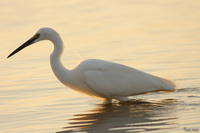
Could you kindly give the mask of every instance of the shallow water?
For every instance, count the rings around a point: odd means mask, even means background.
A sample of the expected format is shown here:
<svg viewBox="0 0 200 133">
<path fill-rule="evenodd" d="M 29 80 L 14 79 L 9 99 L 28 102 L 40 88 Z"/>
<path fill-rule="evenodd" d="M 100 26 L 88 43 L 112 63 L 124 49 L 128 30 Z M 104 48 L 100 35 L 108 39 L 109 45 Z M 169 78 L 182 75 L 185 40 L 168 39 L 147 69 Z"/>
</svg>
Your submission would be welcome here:
<svg viewBox="0 0 200 133">
<path fill-rule="evenodd" d="M 156 133 L 183 132 L 200 132 L 200 51 L 200 16 L 200 1 L 183 1 L 179 0 L 163 1 L 149 1 L 145 0 L 135 1 L 93 1 L 89 0 L 83 1 L 78 0 L 72 1 L 68 1 L 62 0 L 58 2 L 50 1 L 27 1 L 23 0 L 15 1 L 8 1 L 0 0 L 1 22 L 0 24 L 1 32 L 0 72 L 0 128 L 1 132 L 12 133 L 33 133 L 37 132 L 41 133 L 60 132 L 58 133 L 77 132 L 150 132 Z M 178 86 L 177 92 L 171 93 L 152 93 L 131 97 L 132 102 L 128 103 L 119 103 L 115 102 L 111 105 L 107 106 L 103 106 L 100 101 L 73 91 L 63 86 L 55 77 L 51 70 L 49 63 L 49 55 L 54 47 L 47 41 L 43 41 L 25 49 L 8 59 L 5 58 L 16 48 L 28 39 L 41 27 L 51 27 L 57 30 L 61 35 L 66 45 L 65 51 L 62 57 L 62 61 L 67 68 L 73 68 L 80 60 L 67 43 L 67 39 L 72 44 L 84 59 L 91 58 L 97 58 L 116 62 L 127 65 L 158 76 L 172 79 Z"/>
</svg>

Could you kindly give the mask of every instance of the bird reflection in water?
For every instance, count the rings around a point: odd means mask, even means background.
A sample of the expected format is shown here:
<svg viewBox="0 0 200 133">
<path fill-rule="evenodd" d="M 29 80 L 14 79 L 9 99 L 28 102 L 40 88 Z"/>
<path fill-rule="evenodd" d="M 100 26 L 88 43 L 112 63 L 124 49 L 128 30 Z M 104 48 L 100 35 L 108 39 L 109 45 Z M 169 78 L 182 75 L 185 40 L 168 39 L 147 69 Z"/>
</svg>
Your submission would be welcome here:
<svg viewBox="0 0 200 133">
<path fill-rule="evenodd" d="M 174 110 L 175 109 L 177 104 L 177 100 L 173 99 L 163 99 L 165 100 L 147 102 L 144 100 L 133 100 L 130 102 L 121 104 L 119 103 L 115 103 L 111 105 L 96 105 L 97 107 L 92 110 L 85 112 L 87 113 L 74 115 L 74 117 L 70 119 L 69 120 L 69 126 L 63 128 L 64 130 L 65 131 L 60 131 L 56 133 L 82 132 L 137 132 L 145 132 L 150 131 L 163 130 L 175 128 L 177 127 L 172 126 L 176 123 L 173 120 L 178 119 Z"/>
</svg>

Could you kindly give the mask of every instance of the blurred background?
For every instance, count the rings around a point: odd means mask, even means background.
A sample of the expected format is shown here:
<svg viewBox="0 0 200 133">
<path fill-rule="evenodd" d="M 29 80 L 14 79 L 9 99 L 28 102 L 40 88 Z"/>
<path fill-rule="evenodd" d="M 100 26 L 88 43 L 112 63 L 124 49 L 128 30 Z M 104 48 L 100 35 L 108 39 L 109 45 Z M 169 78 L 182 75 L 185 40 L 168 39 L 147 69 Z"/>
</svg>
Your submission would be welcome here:
<svg viewBox="0 0 200 133">
<path fill-rule="evenodd" d="M 63 132 L 89 132 L 100 131 L 98 127 L 102 128 L 103 132 L 144 132 L 148 131 L 155 132 L 184 132 L 183 128 L 200 129 L 200 121 L 198 120 L 200 112 L 200 43 L 200 1 L 172 0 L 165 1 L 153 0 L 128 0 L 124 1 L 116 0 L 104 1 L 90 0 L 59 0 L 61 1 L 45 0 L 41 1 L 37 0 L 31 1 L 20 0 L 12 1 L 0 0 L 0 37 L 0 72 L 0 131 L 10 133 L 15 132 L 36 132 L 45 133 L 62 131 Z M 94 58 L 117 62 L 155 75 L 173 80 L 178 86 L 178 91 L 174 93 L 163 94 L 161 93 L 152 93 L 148 95 L 143 95 L 130 98 L 135 99 L 141 99 L 148 101 L 138 105 L 137 102 L 132 105 L 114 105 L 110 107 L 103 107 L 98 100 L 78 93 L 62 85 L 55 77 L 50 67 L 49 60 L 49 56 L 53 49 L 53 45 L 47 41 L 40 42 L 27 48 L 7 60 L 7 56 L 15 49 L 35 34 L 42 27 L 50 27 L 59 32 L 65 43 L 65 50 L 62 56 L 62 62 L 67 68 L 72 69 L 77 63 L 81 61 L 72 49 L 67 42 L 71 43 L 79 53 L 83 59 Z M 110 118 L 120 118 L 117 120 L 110 121 Z M 89 115 L 94 117 L 85 117 Z M 140 108 L 136 108 L 135 104 Z"/>
</svg>

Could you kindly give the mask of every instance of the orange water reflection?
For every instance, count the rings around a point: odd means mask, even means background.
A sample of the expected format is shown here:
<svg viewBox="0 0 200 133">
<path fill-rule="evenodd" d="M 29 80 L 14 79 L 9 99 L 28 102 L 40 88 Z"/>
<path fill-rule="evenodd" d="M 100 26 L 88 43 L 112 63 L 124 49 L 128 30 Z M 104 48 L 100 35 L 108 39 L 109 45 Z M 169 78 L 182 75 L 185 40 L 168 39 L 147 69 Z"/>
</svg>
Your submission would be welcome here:
<svg viewBox="0 0 200 133">
<path fill-rule="evenodd" d="M 176 114 L 177 113 L 173 111 L 176 109 L 177 100 L 173 99 L 164 99 L 166 100 L 159 101 L 155 101 L 147 102 L 143 100 L 133 100 L 132 102 L 123 104 L 118 104 L 118 103 L 111 105 L 107 106 L 101 105 L 97 105 L 94 109 L 81 114 L 76 114 L 73 118 L 69 119 L 69 126 L 65 127 L 64 126 L 64 131 L 61 131 L 57 133 L 80 132 L 86 131 L 91 132 L 107 132 L 111 131 L 126 132 L 141 132 L 161 130 L 172 129 L 176 127 L 173 125 L 178 118 Z"/>
<path fill-rule="evenodd" d="M 200 36 L 200 1 L 185 1 L 179 0 L 157 1 L 142 0 L 128 1 L 104 1 L 80 0 L 70 1 L 62 0 L 58 1 L 36 0 L 32 1 L 22 0 L 15 1 L 1 0 L 0 4 L 1 18 L 0 26 L 1 30 L 0 34 L 1 38 L 0 67 L 0 121 L 1 131 L 6 133 L 21 132 L 27 132 L 31 133 L 40 132 L 46 133 L 58 131 L 67 123 L 65 127 L 66 132 L 87 130 L 94 131 L 101 129 L 118 132 L 125 131 L 141 131 L 154 130 L 158 132 L 165 128 L 171 128 L 178 126 L 182 129 L 177 130 L 180 132 L 185 125 L 199 127 L 199 110 L 200 62 Z M 58 31 L 64 39 L 66 47 L 62 57 L 62 61 L 66 68 L 72 68 L 80 60 L 67 44 L 65 38 L 72 44 L 84 59 L 91 58 L 98 58 L 119 63 L 130 66 L 149 73 L 174 80 L 178 85 L 178 92 L 167 94 L 143 95 L 136 97 L 148 100 L 154 99 L 156 100 L 170 98 L 181 100 L 189 104 L 178 105 L 178 110 L 176 101 L 171 102 L 155 101 L 139 104 L 135 103 L 122 105 L 116 104 L 110 107 L 106 107 L 99 105 L 95 105 L 87 101 L 87 97 L 83 97 L 63 86 L 56 78 L 52 72 L 49 63 L 49 56 L 54 46 L 50 42 L 46 41 L 38 43 L 27 48 L 9 59 L 6 59 L 7 55 L 28 39 L 40 28 L 46 26 L 51 27 Z M 174 122 L 181 123 L 184 125 L 172 125 Z M 85 113 L 84 110 L 90 110 Z"/>
</svg>

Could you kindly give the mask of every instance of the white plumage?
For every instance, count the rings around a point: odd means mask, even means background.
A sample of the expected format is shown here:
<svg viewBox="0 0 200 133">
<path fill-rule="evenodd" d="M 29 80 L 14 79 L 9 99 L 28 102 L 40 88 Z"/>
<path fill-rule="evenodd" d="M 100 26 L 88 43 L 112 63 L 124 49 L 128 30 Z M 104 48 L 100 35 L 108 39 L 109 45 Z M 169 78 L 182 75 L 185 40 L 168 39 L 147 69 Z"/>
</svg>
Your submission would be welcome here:
<svg viewBox="0 0 200 133">
<path fill-rule="evenodd" d="M 112 99 L 116 99 L 120 101 L 126 101 L 130 100 L 126 97 L 135 95 L 144 94 L 150 92 L 155 92 L 159 91 L 166 92 L 171 92 L 175 91 L 176 85 L 172 81 L 151 75 L 147 73 L 138 70 L 124 65 L 106 61 L 97 59 L 91 59 L 85 60 L 79 63 L 74 69 L 70 70 L 66 69 L 62 64 L 60 60 L 61 55 L 64 49 L 64 46 L 62 40 L 59 35 L 56 31 L 50 28 L 41 28 L 34 36 L 14 51 L 7 57 L 9 57 L 13 55 L 22 49 L 36 42 L 43 40 L 50 40 L 54 45 L 54 49 L 50 57 L 50 61 L 52 69 L 57 78 L 66 86 L 77 91 L 84 93 L 88 95 L 103 99 L 105 104 L 110 103 Z"/>
</svg>

